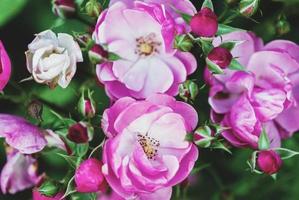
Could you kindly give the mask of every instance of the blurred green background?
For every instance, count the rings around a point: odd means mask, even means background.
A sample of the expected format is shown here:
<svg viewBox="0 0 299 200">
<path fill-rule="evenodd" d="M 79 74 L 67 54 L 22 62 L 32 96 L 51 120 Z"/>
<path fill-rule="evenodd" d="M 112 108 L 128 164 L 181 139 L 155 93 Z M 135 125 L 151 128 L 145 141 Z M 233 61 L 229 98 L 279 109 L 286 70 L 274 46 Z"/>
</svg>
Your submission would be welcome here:
<svg viewBox="0 0 299 200">
<path fill-rule="evenodd" d="M 87 63 L 79 65 L 77 74 L 69 87 L 65 90 L 58 87 L 54 90 L 50 90 L 47 86 L 35 84 L 32 80 L 18 85 L 14 84 L 29 76 L 26 66 L 24 53 L 27 49 L 27 45 L 33 40 L 34 34 L 61 24 L 61 31 L 87 31 L 88 27 L 75 20 L 69 20 L 65 23 L 52 14 L 50 0 L 0 0 L 0 38 L 4 43 L 13 63 L 13 70 L 12 81 L 5 90 L 6 94 L 12 96 L 13 100 L 6 100 L 0 97 L 0 112 L 22 115 L 31 120 L 27 114 L 26 109 L 28 102 L 25 98 L 27 94 L 34 94 L 54 105 L 56 110 L 65 114 L 76 113 L 75 107 L 80 95 L 79 91 L 82 86 L 89 86 L 94 89 L 99 113 L 103 111 L 109 104 L 103 89 L 96 84 L 95 78 L 87 74 L 95 69 Z M 299 156 L 285 162 L 275 182 L 271 177 L 254 175 L 247 171 L 246 161 L 250 155 L 250 150 L 233 150 L 233 156 L 221 151 L 201 150 L 198 165 L 209 165 L 197 174 L 191 186 L 188 190 L 188 199 L 201 200 L 216 200 L 220 199 L 227 200 L 265 200 L 269 199 L 280 200 L 299 200 Z M 299 0 L 262 0 L 259 12 L 251 19 L 240 17 L 234 20 L 231 25 L 253 31 L 266 42 L 278 38 L 288 39 L 299 43 Z M 41 171 L 46 171 L 50 177 L 62 178 L 67 170 L 67 163 L 62 159 L 54 154 L 50 156 L 45 153 L 39 158 Z M 209 107 L 207 101 L 208 88 L 204 88 L 199 95 L 194 105 L 199 112 L 201 122 L 205 122 L 209 115 Z M 282 15 L 286 16 L 290 26 L 290 32 L 283 35 L 277 34 L 277 20 Z M 31 198 L 31 189 L 12 196 L 0 194 L 0 200 L 26 200 Z M 283 142 L 283 146 L 295 150 L 299 150 L 299 134 Z M 191 77 L 197 79 L 199 84 L 203 86 L 202 71 L 204 65 L 201 60 L 198 71 Z M 217 15 L 220 15 L 226 7 L 225 1 L 214 0 Z M 0 167 L 4 165 L 6 158 L 1 144 L 0 155 Z M 50 119 L 49 109 L 45 108 L 43 116 Z M 203 1 L 193 0 L 198 9 Z M 194 53 L 199 56 L 199 52 L 195 48 Z M 98 130 L 96 134 L 103 134 Z"/>
</svg>

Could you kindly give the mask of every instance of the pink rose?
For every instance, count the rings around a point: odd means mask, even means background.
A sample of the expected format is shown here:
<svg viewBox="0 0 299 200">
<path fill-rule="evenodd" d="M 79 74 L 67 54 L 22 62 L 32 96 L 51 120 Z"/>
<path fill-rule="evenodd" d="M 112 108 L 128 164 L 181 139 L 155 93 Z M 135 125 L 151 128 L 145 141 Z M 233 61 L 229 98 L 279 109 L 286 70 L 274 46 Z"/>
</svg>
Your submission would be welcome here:
<svg viewBox="0 0 299 200">
<path fill-rule="evenodd" d="M 194 129 L 197 124 L 198 119 L 196 111 L 189 105 L 185 103 L 177 101 L 174 98 L 167 95 L 157 94 L 149 97 L 143 101 L 137 101 L 129 97 L 122 98 L 116 101 L 112 107 L 104 111 L 102 122 L 102 127 L 105 133 L 109 138 L 105 143 L 103 151 L 103 160 L 104 164 L 102 170 L 107 181 L 114 191 L 124 198 L 128 198 L 139 197 L 139 199 L 170 199 L 171 195 L 171 187 L 183 181 L 190 173 L 198 156 L 198 151 L 195 145 L 185 140 L 186 135 Z"/>
<path fill-rule="evenodd" d="M 253 148 L 257 148 L 257 141 L 261 131 L 261 127 L 264 127 L 271 141 L 271 147 L 279 147 L 281 138 L 288 136 L 299 129 L 298 123 L 295 122 L 296 118 L 297 106 L 299 98 L 295 97 L 299 81 L 299 67 L 298 56 L 295 52 L 299 52 L 298 46 L 292 42 L 284 41 L 274 41 L 263 47 L 261 40 L 251 34 L 243 32 L 229 34 L 224 36 L 224 40 L 243 39 L 243 43 L 236 47 L 232 52 L 233 56 L 237 56 L 240 62 L 242 62 L 248 72 L 235 71 L 226 69 L 224 75 L 217 75 L 213 77 L 209 73 L 205 73 L 205 78 L 211 86 L 209 102 L 212 107 L 212 118 L 223 125 L 231 128 L 223 133 L 223 136 L 234 145 L 240 147 L 248 146 Z M 218 42 L 216 38 L 215 42 Z"/>
<path fill-rule="evenodd" d="M 11 62 L 9 57 L 1 41 L 0 42 L 0 91 L 2 91 L 7 84 L 9 80 L 11 72 Z"/>
<path fill-rule="evenodd" d="M 258 153 L 257 164 L 260 169 L 261 170 L 265 173 L 271 175 L 277 173 L 281 167 L 282 163 L 282 161 L 279 155 L 279 154 L 272 150 L 268 150 L 266 151 L 262 151 Z"/>
<path fill-rule="evenodd" d="M 195 71 L 197 64 L 193 55 L 187 52 L 182 52 L 178 51 L 173 48 L 173 42 L 175 37 L 176 29 L 174 20 L 169 13 L 165 11 L 163 5 L 142 3 L 134 0 L 133 7 L 129 7 L 125 4 L 121 2 L 116 2 L 109 8 L 103 12 L 99 18 L 94 35 L 94 39 L 100 44 L 107 44 L 108 51 L 116 54 L 122 58 L 111 63 L 110 61 L 97 66 L 97 74 L 98 78 L 104 85 L 109 96 L 114 100 L 126 96 L 131 96 L 138 99 L 143 99 L 153 94 L 164 93 L 171 95 L 177 95 L 179 84 L 185 81 L 187 75 Z"/>
</svg>

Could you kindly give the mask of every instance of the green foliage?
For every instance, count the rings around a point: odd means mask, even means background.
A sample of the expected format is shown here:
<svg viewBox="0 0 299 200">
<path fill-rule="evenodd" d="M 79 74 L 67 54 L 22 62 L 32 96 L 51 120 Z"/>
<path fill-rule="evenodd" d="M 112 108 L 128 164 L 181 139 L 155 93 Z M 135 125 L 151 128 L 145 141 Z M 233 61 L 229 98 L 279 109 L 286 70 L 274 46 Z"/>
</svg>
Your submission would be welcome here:
<svg viewBox="0 0 299 200">
<path fill-rule="evenodd" d="M 7 23 L 14 17 L 23 9 L 27 2 L 27 0 L 1 0 L 0 3 L 0 27 L 4 26 Z"/>
</svg>

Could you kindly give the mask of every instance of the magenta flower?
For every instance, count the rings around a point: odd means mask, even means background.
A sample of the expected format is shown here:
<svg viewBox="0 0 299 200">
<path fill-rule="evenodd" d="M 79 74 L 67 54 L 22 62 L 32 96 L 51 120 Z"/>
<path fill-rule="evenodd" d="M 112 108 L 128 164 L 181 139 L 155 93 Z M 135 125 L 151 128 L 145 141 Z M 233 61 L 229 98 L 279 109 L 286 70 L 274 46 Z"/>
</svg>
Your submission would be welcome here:
<svg viewBox="0 0 299 200">
<path fill-rule="evenodd" d="M 79 167 L 77 169 L 75 173 L 75 177 L 76 189 L 78 192 L 89 193 L 93 192 L 104 191 L 106 188 L 106 183 L 103 175 L 101 171 L 103 163 L 98 160 L 93 158 L 90 158 L 81 163 Z"/>
<path fill-rule="evenodd" d="M 261 170 L 265 173 L 271 175 L 277 173 L 281 167 L 282 163 L 282 161 L 279 155 L 279 154 L 272 150 L 268 150 L 266 151 L 262 151 L 258 153 L 257 164 L 260 169 Z"/>
<path fill-rule="evenodd" d="M 124 198 L 129 198 L 138 197 L 142 199 L 170 199 L 171 193 L 171 187 L 183 181 L 190 173 L 198 156 L 198 151 L 195 145 L 185 140 L 186 135 L 194 129 L 197 124 L 198 119 L 196 111 L 189 105 L 185 103 L 177 101 L 172 97 L 167 95 L 158 94 L 151 96 L 143 101 L 137 101 L 129 97 L 122 98 L 116 101 L 112 107 L 104 111 L 102 122 L 102 127 L 105 133 L 109 138 L 105 143 L 103 151 L 103 160 L 104 164 L 102 169 L 107 181 L 114 191 Z"/>
<path fill-rule="evenodd" d="M 45 147 L 47 143 L 44 137 L 43 132 L 42 130 L 20 117 L 15 116 L 6 114 L 0 114 L 0 137 L 4 137 L 7 144 L 20 152 L 20 153 L 29 154 L 35 153 L 40 151 Z"/>
<path fill-rule="evenodd" d="M 46 196 L 42 194 L 36 189 L 34 189 L 33 192 L 33 200 L 65 200 L 60 198 L 64 197 L 63 196 L 63 193 L 60 193 L 60 192 L 55 195 L 56 196 L 50 197 Z"/>
<path fill-rule="evenodd" d="M 9 80 L 11 72 L 11 62 L 9 57 L 1 41 L 0 42 L 0 91 L 2 91 L 7 84 Z"/>
<path fill-rule="evenodd" d="M 233 71 L 228 69 L 225 70 L 225 75 L 217 75 L 213 77 L 208 73 L 205 74 L 205 78 L 211 86 L 209 102 L 212 107 L 212 117 L 214 121 L 231 128 L 223 132 L 223 136 L 234 145 L 238 147 L 246 147 L 257 148 L 258 138 L 264 126 L 271 142 L 271 147 L 276 147 L 280 146 L 280 139 L 289 136 L 295 131 L 299 129 L 299 127 L 295 121 L 296 117 L 297 106 L 299 98 L 296 98 L 296 93 L 299 81 L 299 68 L 298 55 L 299 49 L 296 44 L 286 41 L 275 41 L 263 47 L 261 40 L 251 34 L 244 32 L 239 32 L 222 36 L 225 40 L 236 39 L 244 42 L 232 51 L 233 56 L 238 58 L 241 63 L 245 66 L 248 72 Z M 218 43 L 218 39 L 216 39 L 215 43 Z"/>
<path fill-rule="evenodd" d="M 1 185 L 1 189 L 4 194 L 8 193 L 13 194 L 15 193 L 31 187 L 38 183 L 40 179 L 40 178 L 37 174 L 37 163 L 36 159 L 35 159 L 29 155 L 24 155 L 15 150 L 11 149 L 9 153 L 8 151 L 7 157 L 7 161 L 5 165 L 2 170 L 0 178 Z"/>
<path fill-rule="evenodd" d="M 165 11 L 163 5 L 142 3 L 138 1 L 134 1 L 132 9 L 122 2 L 115 3 L 99 17 L 94 36 L 95 40 L 100 44 L 107 44 L 108 51 L 116 54 L 122 58 L 111 63 L 105 63 L 97 66 L 97 74 L 98 78 L 105 86 L 107 92 L 111 99 L 117 99 L 126 96 L 131 96 L 138 99 L 143 99 L 153 94 L 160 93 L 165 93 L 171 95 L 177 95 L 179 84 L 185 81 L 187 75 L 195 71 L 197 64 L 193 55 L 187 52 L 181 52 L 173 49 L 173 43 L 176 31 L 176 28 L 174 20 L 169 13 Z"/>
<path fill-rule="evenodd" d="M 217 33 L 218 27 L 217 17 L 215 13 L 209 8 L 205 7 L 206 8 L 201 9 L 197 14 L 193 16 L 190 22 L 190 24 L 192 32 L 198 36 L 203 37 L 212 37 Z"/>
</svg>

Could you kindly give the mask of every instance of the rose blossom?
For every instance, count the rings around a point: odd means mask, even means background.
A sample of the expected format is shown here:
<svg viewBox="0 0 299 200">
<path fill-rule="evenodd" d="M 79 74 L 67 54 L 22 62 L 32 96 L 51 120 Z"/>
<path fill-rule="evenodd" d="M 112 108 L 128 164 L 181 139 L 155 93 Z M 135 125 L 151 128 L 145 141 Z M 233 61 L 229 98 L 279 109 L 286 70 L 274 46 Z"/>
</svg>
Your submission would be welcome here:
<svg viewBox="0 0 299 200">
<path fill-rule="evenodd" d="M 24 54 L 26 54 L 27 66 L 28 70 L 32 75 L 35 81 L 39 83 L 44 83 L 48 85 L 52 88 L 56 86 L 57 84 L 64 88 L 68 86 L 76 71 L 77 62 L 82 62 L 83 60 L 82 54 L 79 45 L 76 43 L 71 35 L 63 33 L 59 33 L 56 37 L 55 33 L 50 30 L 46 30 L 36 35 L 36 37 L 28 46 L 28 51 Z"/>
<path fill-rule="evenodd" d="M 282 161 L 279 155 L 279 154 L 272 150 L 268 150 L 266 151 L 262 151 L 258 153 L 257 164 L 260 169 L 265 173 L 271 175 L 277 173 L 281 167 L 282 163 Z"/>
<path fill-rule="evenodd" d="M 218 75 L 213 77 L 208 73 L 205 74 L 206 78 L 211 86 L 209 102 L 212 107 L 212 117 L 214 121 L 230 128 L 221 134 L 235 146 L 257 148 L 258 139 L 263 127 L 264 127 L 271 142 L 271 147 L 279 147 L 281 138 L 289 136 L 295 131 L 299 129 L 298 123 L 295 122 L 296 118 L 297 106 L 299 98 L 296 96 L 299 80 L 299 68 L 298 55 L 299 49 L 297 45 L 288 41 L 275 41 L 268 44 L 263 47 L 261 40 L 250 33 L 242 32 L 223 35 L 225 41 L 232 39 L 243 41 L 241 44 L 233 49 L 232 53 L 234 57 L 238 57 L 239 61 L 246 67 L 247 72 L 235 71 L 226 69 L 224 76 Z M 217 38 L 215 43 L 218 43 Z"/>
<path fill-rule="evenodd" d="M 92 158 L 91 158 L 82 162 L 77 169 L 75 173 L 75 177 L 76 189 L 79 192 L 88 193 L 93 192 L 97 192 L 101 190 L 105 190 L 106 186 L 106 183 L 103 174 L 101 173 L 101 169 L 103 164 L 99 160 Z"/>
<path fill-rule="evenodd" d="M 172 16 L 176 24 L 176 28 L 178 32 L 179 33 L 190 32 L 190 28 L 189 26 L 182 17 L 180 13 L 182 13 L 187 14 L 192 16 L 196 13 L 196 9 L 190 0 L 139 0 L 146 3 L 151 3 L 163 5 L 168 13 Z M 114 4 L 115 3 L 120 1 L 124 3 L 129 7 L 134 7 L 134 0 L 111 0 L 110 2 L 110 6 Z"/>
<path fill-rule="evenodd" d="M 103 160 L 104 164 L 102 170 L 107 181 L 114 191 L 124 198 L 157 199 L 170 199 L 171 195 L 171 187 L 183 181 L 190 173 L 198 156 L 198 151 L 195 145 L 185 140 L 186 135 L 194 129 L 197 124 L 198 119 L 196 111 L 189 105 L 185 103 L 177 101 L 172 97 L 164 94 L 153 95 L 142 101 L 137 101 L 129 97 L 125 97 L 116 101 L 111 108 L 105 110 L 103 116 L 102 123 L 102 127 L 105 133 L 109 138 L 105 143 L 103 151 Z"/>
<path fill-rule="evenodd" d="M 7 84 L 9 80 L 11 72 L 11 62 L 9 57 L 1 41 L 0 42 L 0 91 L 2 91 Z"/>
<path fill-rule="evenodd" d="M 19 152 L 8 147 L 9 151 L 7 153 L 7 161 L 3 168 L 2 169 L 0 179 L 1 185 L 1 189 L 4 194 L 8 193 L 13 194 L 20 191 L 24 190 L 33 186 L 39 182 L 40 178 L 37 174 L 37 160 L 29 155 L 24 155 Z"/>
<path fill-rule="evenodd" d="M 168 12 L 164 9 L 163 5 L 143 3 L 139 1 L 134 1 L 132 9 L 122 2 L 116 2 L 107 10 L 103 12 L 99 18 L 94 35 L 95 40 L 100 44 L 106 44 L 109 52 L 113 52 L 121 58 L 113 62 L 107 62 L 97 66 L 97 74 L 98 78 L 104 85 L 109 96 L 114 100 L 126 96 L 131 96 L 135 98 L 142 99 L 157 93 L 166 93 L 170 95 L 177 95 L 179 84 L 185 81 L 187 75 L 195 71 L 197 65 L 194 56 L 188 52 L 182 52 L 178 51 L 173 48 L 175 33 L 176 33 L 175 22 Z"/>
</svg>

